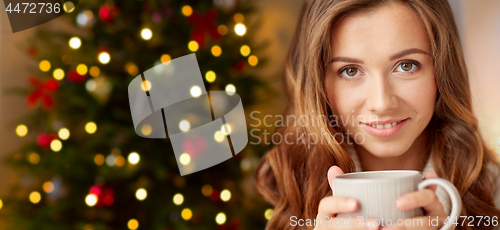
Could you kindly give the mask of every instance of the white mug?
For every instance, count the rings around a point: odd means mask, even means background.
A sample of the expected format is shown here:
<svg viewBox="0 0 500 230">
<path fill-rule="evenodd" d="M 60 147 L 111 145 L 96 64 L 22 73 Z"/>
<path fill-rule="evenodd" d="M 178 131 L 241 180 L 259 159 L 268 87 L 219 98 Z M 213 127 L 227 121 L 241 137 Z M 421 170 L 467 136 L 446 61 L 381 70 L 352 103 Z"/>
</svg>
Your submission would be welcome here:
<svg viewBox="0 0 500 230">
<path fill-rule="evenodd" d="M 451 199 L 452 207 L 447 224 L 440 229 L 446 230 L 452 227 L 450 220 L 454 220 L 459 217 L 462 205 L 459 193 L 453 184 L 446 180 L 441 178 L 434 178 L 423 180 L 423 176 L 419 171 L 407 170 L 392 170 L 390 171 L 376 171 L 349 173 L 338 176 L 332 180 L 332 190 L 333 196 L 345 196 L 354 198 L 358 200 L 359 206 L 358 211 L 351 213 L 342 213 L 336 216 L 345 217 L 358 218 L 360 217 L 367 218 L 375 218 L 380 221 L 381 219 L 390 220 L 394 225 L 399 220 L 403 220 L 419 216 L 423 216 L 423 209 L 419 208 L 411 210 L 403 211 L 399 210 L 396 206 L 396 200 L 400 197 L 404 195 L 415 191 L 424 189 L 431 185 L 439 185 L 446 191 Z"/>
</svg>

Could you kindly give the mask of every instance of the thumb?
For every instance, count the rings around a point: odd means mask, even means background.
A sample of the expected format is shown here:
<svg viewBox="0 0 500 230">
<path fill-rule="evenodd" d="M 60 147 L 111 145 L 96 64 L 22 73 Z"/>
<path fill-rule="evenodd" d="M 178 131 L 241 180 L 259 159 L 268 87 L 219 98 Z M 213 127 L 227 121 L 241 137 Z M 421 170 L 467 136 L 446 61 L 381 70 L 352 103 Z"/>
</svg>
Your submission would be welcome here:
<svg viewBox="0 0 500 230">
<path fill-rule="evenodd" d="M 344 174 L 344 172 L 337 166 L 331 166 L 328 171 L 327 175 L 328 179 L 328 183 L 329 183 L 331 189 L 332 189 L 332 185 L 331 183 L 333 178 L 334 178 L 340 175 Z"/>
</svg>

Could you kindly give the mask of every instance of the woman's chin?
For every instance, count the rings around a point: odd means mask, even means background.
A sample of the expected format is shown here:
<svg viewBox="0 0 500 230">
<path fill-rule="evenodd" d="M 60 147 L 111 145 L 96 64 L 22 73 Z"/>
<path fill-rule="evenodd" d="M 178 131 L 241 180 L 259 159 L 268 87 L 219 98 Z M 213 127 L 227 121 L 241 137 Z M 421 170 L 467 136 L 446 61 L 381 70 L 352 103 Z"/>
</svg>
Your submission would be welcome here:
<svg viewBox="0 0 500 230">
<path fill-rule="evenodd" d="M 365 143 L 363 146 L 366 150 L 376 157 L 381 158 L 387 158 L 396 157 L 400 156 L 404 154 L 408 148 L 404 148 L 404 145 L 400 144 L 392 144 L 394 145 L 388 144 L 372 145 Z"/>
</svg>

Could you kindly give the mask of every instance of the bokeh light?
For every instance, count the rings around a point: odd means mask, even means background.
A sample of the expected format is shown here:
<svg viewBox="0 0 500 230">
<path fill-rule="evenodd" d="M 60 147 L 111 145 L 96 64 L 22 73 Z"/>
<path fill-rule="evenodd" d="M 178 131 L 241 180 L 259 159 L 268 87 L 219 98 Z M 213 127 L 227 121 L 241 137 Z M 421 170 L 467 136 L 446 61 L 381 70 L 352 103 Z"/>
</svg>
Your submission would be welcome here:
<svg viewBox="0 0 500 230">
<path fill-rule="evenodd" d="M 147 195 L 147 191 L 143 188 L 141 188 L 137 190 L 135 194 L 137 199 L 141 201 L 146 199 Z"/>
<path fill-rule="evenodd" d="M 222 51 L 221 47 L 217 45 L 214 45 L 211 49 L 212 54 L 216 57 L 219 57 L 221 55 Z"/>
<path fill-rule="evenodd" d="M 227 94 L 231 96 L 232 94 L 233 96 L 236 91 L 236 89 L 234 85 L 230 84 L 228 84 L 227 86 L 226 84 L 225 90 Z"/>
<path fill-rule="evenodd" d="M 215 220 L 217 224 L 221 225 L 225 223 L 226 221 L 226 215 L 222 212 L 221 212 L 217 214 Z"/>
<path fill-rule="evenodd" d="M 105 157 L 101 154 L 97 154 L 94 158 L 94 162 L 95 164 L 101 166 L 99 165 L 103 165 L 105 161 Z"/>
<path fill-rule="evenodd" d="M 56 139 L 54 140 L 52 140 L 50 144 L 50 146 L 51 150 L 55 152 L 59 152 L 62 148 L 62 142 L 60 140 Z"/>
<path fill-rule="evenodd" d="M 32 192 L 31 192 L 29 196 L 29 200 L 34 204 L 36 204 L 40 202 L 41 198 L 41 194 L 39 192 L 35 191 L 34 191 Z"/>
<path fill-rule="evenodd" d="M 185 220 L 189 220 L 191 219 L 193 214 L 192 215 L 192 211 L 188 208 L 184 208 L 186 209 L 183 209 L 181 213 L 181 217 Z"/>
<path fill-rule="evenodd" d="M 247 45 L 243 45 L 240 49 L 240 51 L 241 55 L 245 57 L 249 55 L 250 55 L 251 51 L 250 47 Z"/>
<path fill-rule="evenodd" d="M 216 80 L 216 76 L 215 72 L 214 72 L 210 70 L 209 72 L 208 70 L 205 76 L 206 81 L 210 83 L 214 82 Z"/>
<path fill-rule="evenodd" d="M 50 193 L 54 190 L 54 186 L 52 182 L 48 181 L 43 184 L 43 189 L 46 193 Z"/>
<path fill-rule="evenodd" d="M 182 153 L 179 158 L 179 162 L 183 165 L 187 165 L 191 162 L 191 158 L 189 154 L 185 153 Z"/>
<path fill-rule="evenodd" d="M 130 219 L 127 224 L 127 226 L 130 230 L 134 230 L 138 229 L 139 225 L 139 222 L 135 219 Z"/>
<path fill-rule="evenodd" d="M 144 28 L 141 32 L 141 37 L 145 40 L 149 40 L 151 39 L 153 35 L 152 31 L 148 28 Z"/>
<path fill-rule="evenodd" d="M 185 132 L 189 131 L 190 127 L 190 123 L 187 120 L 183 120 L 179 123 L 179 127 L 181 131 Z"/>
<path fill-rule="evenodd" d="M 70 133 L 68 129 L 66 128 L 61 128 L 58 133 L 59 138 L 63 140 L 67 140 L 70 136 Z"/>
<path fill-rule="evenodd" d="M 28 131 L 28 129 L 26 125 L 22 124 L 21 124 L 16 127 L 16 133 L 19 137 L 23 137 L 27 135 Z"/>
<path fill-rule="evenodd" d="M 246 34 L 246 26 L 244 24 L 240 23 L 236 24 L 234 29 L 236 34 L 240 36 L 242 36 Z"/>
<path fill-rule="evenodd" d="M 50 70 L 51 66 L 50 62 L 46 60 L 43 60 L 39 63 L 39 67 L 41 71 L 46 72 Z"/>
<path fill-rule="evenodd" d="M 193 10 L 191 6 L 187 5 L 186 5 L 182 7 L 182 14 L 187 17 L 191 16 L 193 12 Z"/>
<path fill-rule="evenodd" d="M 191 41 L 188 43 L 188 47 L 190 51 L 195 52 L 199 49 L 199 46 L 197 42 L 195 41 Z"/>
<path fill-rule="evenodd" d="M 128 159 L 129 163 L 133 165 L 137 164 L 140 160 L 140 157 L 138 153 L 136 152 L 131 152 L 128 157 Z"/>
<path fill-rule="evenodd" d="M 97 129 L 97 125 L 95 123 L 91 121 L 92 122 L 88 122 L 85 126 L 85 130 L 87 133 L 91 134 L 95 133 Z"/>
<path fill-rule="evenodd" d="M 54 79 L 58 80 L 62 80 L 64 78 L 65 74 L 63 70 L 59 68 L 57 69 L 55 69 L 53 73 L 53 75 Z"/>
<path fill-rule="evenodd" d="M 111 58 L 110 54 L 106 52 L 102 52 L 98 55 L 98 59 L 100 63 L 104 64 L 108 64 L 110 62 Z"/>
<path fill-rule="evenodd" d="M 77 73 L 81 75 L 83 75 L 87 74 L 88 70 L 88 67 L 84 64 L 79 64 L 76 69 Z"/>
<path fill-rule="evenodd" d="M 220 197 L 222 201 L 226 202 L 230 200 L 231 196 L 231 192 L 228 190 L 227 189 L 223 190 L 220 194 Z"/>
<path fill-rule="evenodd" d="M 184 199 L 183 195 L 178 193 L 179 194 L 175 194 L 173 198 L 173 203 L 176 205 L 181 205 L 183 203 Z"/>
<path fill-rule="evenodd" d="M 69 41 L 69 45 L 72 49 L 76 49 L 80 48 L 82 43 L 80 39 L 81 38 L 76 37 L 72 37 Z"/>
</svg>

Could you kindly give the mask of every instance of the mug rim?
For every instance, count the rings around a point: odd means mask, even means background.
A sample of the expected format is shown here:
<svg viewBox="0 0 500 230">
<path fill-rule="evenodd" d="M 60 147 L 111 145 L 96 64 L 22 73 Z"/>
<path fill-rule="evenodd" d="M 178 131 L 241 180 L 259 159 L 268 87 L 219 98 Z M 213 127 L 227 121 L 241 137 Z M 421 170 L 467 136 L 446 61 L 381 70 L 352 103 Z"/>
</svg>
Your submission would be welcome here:
<svg viewBox="0 0 500 230">
<path fill-rule="evenodd" d="M 336 177 L 331 180 L 333 180 L 338 179 L 344 181 L 346 180 L 364 182 L 377 180 L 375 181 L 385 181 L 398 180 L 411 178 L 423 174 L 419 171 L 415 170 L 381 170 L 379 171 L 371 171 L 355 172 L 343 174 Z M 388 177 L 366 178 L 358 178 L 352 177 L 358 175 L 379 174 L 393 174 L 395 173 L 404 173 L 405 175 L 387 178 Z"/>
</svg>

